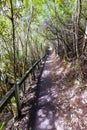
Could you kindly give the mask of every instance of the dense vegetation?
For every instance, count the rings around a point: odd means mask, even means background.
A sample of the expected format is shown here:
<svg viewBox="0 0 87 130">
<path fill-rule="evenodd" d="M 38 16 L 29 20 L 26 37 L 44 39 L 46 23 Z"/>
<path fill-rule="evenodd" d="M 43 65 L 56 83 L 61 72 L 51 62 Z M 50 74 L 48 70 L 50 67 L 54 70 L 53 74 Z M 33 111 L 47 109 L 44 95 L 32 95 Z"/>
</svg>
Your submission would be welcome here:
<svg viewBox="0 0 87 130">
<path fill-rule="evenodd" d="M 71 60 L 77 58 L 77 59 L 84 54 L 85 54 L 86 57 L 86 44 L 87 22 L 86 17 L 87 13 L 86 8 L 86 0 L 83 1 L 79 0 L 66 1 L 62 0 L 49 1 L 45 0 L 39 1 L 40 0 L 35 1 L 31 0 L 30 1 L 24 0 L 16 0 L 10 1 L 12 0 L 5 1 L 7 0 L 1 0 L 0 5 L 0 63 L 0 75 L 1 79 L 0 83 L 1 85 L 0 94 L 0 98 L 7 90 L 7 85 L 9 89 L 9 85 L 6 84 L 11 84 L 15 82 L 15 80 L 19 79 L 33 63 L 45 53 L 45 48 L 49 42 L 53 44 L 57 52 L 61 58 L 65 58 L 67 60 Z M 1 87 L 4 85 L 6 87 Z"/>
<path fill-rule="evenodd" d="M 37 32 L 44 30 L 40 27 L 42 26 L 42 21 L 40 21 L 41 17 L 41 10 L 42 9 L 38 10 L 38 2 L 34 3 L 31 1 L 14 1 L 7 0 L 5 1 L 1 1 L 0 4 L 0 46 L 0 78 L 1 76 L 0 87 L 0 97 L 5 94 L 5 93 L 7 90 L 7 86 L 10 87 L 9 85 L 12 85 L 16 80 L 20 79 L 20 78 L 32 64 L 40 58 L 45 54 L 45 50 L 47 46 L 46 40 L 44 43 L 44 38 Z M 42 3 L 43 2 L 39 3 L 42 4 Z M 35 5 L 36 3 L 37 5 L 37 6 Z M 40 13 L 40 15 L 37 14 Z"/>
<path fill-rule="evenodd" d="M 23 76 L 28 68 L 31 66 L 46 53 L 46 51 L 49 46 L 53 46 L 57 54 L 59 55 L 60 59 L 64 59 L 67 61 L 77 61 L 78 66 L 86 61 L 87 53 L 87 4 L 87 0 L 66 0 L 68 1 L 62 0 L 10 0 L 1 0 L 0 3 L 0 98 L 11 88 L 13 84 Z"/>
</svg>

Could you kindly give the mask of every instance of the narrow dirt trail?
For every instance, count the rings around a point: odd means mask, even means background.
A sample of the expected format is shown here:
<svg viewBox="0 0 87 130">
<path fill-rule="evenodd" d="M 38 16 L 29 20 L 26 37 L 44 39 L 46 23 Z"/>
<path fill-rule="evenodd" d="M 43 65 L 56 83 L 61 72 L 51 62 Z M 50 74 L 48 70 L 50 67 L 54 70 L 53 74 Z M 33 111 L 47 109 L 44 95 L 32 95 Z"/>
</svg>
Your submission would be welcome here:
<svg viewBox="0 0 87 130">
<path fill-rule="evenodd" d="M 72 63 L 68 63 L 68 64 L 64 61 L 60 62 L 60 60 L 55 54 L 55 52 L 52 52 L 48 57 L 46 61 L 44 69 L 39 83 L 39 89 L 38 102 L 36 114 L 35 119 L 32 130 L 87 130 L 87 90 L 81 90 L 79 86 L 79 82 L 77 78 L 76 80 L 76 73 Z"/>
<path fill-rule="evenodd" d="M 54 102 L 56 94 L 52 94 L 54 93 L 54 85 L 57 85 L 53 83 L 52 78 L 53 77 L 54 77 L 53 69 L 55 70 L 57 60 L 56 59 L 54 51 L 47 59 L 45 65 L 40 81 L 40 88 L 39 92 L 40 91 L 39 95 L 38 102 L 37 112 L 35 125 L 33 129 L 34 130 L 56 130 L 55 127 L 55 123 L 54 125 L 55 121 L 56 107 L 54 103 Z"/>
</svg>

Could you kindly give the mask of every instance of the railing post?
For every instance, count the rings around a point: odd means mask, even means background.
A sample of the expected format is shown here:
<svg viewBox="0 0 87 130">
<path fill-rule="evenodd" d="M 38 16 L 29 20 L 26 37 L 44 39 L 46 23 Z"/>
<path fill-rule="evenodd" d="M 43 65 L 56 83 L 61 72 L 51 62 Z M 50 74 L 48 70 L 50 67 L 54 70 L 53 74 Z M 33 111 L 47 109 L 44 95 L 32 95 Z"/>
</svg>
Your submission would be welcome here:
<svg viewBox="0 0 87 130">
<path fill-rule="evenodd" d="M 31 85 L 32 82 L 32 74 L 30 72 L 29 77 L 29 81 Z"/>
<path fill-rule="evenodd" d="M 15 85 L 15 96 L 17 107 L 18 118 L 20 118 L 21 114 L 21 106 L 20 101 L 19 90 L 19 86 L 18 81 Z"/>
<path fill-rule="evenodd" d="M 37 66 L 39 71 L 40 67 L 39 63 L 38 62 L 38 64 Z"/>
<path fill-rule="evenodd" d="M 33 78 L 34 82 L 36 78 L 35 75 L 35 69 L 32 71 Z"/>
<path fill-rule="evenodd" d="M 25 94 L 26 88 L 26 84 L 24 80 L 23 87 L 23 94 Z"/>
</svg>

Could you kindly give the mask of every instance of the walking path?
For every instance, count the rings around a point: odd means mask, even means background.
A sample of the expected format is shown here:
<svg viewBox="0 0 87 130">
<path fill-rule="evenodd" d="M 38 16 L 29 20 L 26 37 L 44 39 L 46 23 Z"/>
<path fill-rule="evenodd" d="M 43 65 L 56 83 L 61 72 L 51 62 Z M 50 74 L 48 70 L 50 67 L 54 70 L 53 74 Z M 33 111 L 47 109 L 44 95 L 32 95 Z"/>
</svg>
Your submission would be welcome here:
<svg viewBox="0 0 87 130">
<path fill-rule="evenodd" d="M 36 121 L 35 125 L 33 129 L 36 130 L 55 130 L 55 124 L 53 123 L 55 123 L 54 119 L 55 120 L 56 107 L 54 103 L 55 97 L 56 97 L 56 93 L 54 89 L 55 82 L 54 84 L 52 81 L 52 77 L 54 77 L 53 70 L 56 64 L 56 60 L 55 55 L 54 53 L 50 55 L 47 59 L 44 69 L 40 82 L 40 88 L 39 92 L 40 90 L 38 101 L 38 106 L 37 110 Z"/>
<path fill-rule="evenodd" d="M 61 61 L 55 53 L 54 51 L 49 53 L 48 56 L 44 68 L 42 63 L 41 68 L 43 67 L 43 71 L 41 77 L 40 77 L 38 85 L 35 84 L 37 84 L 37 80 L 32 83 L 31 89 L 23 96 L 22 103 L 22 115 L 21 120 L 16 120 L 14 123 L 13 118 L 7 123 L 6 130 L 20 129 L 23 130 L 87 130 L 87 79 L 85 75 L 83 82 L 85 84 L 81 84 L 79 76 L 80 71 L 77 67 L 77 64 L 73 63 L 76 61 L 70 63 L 63 60 Z M 84 70 L 85 73 L 87 69 L 87 67 L 83 66 Z M 38 74 L 40 74 L 41 73 L 37 73 L 37 78 L 38 80 Z"/>
<path fill-rule="evenodd" d="M 76 78 L 76 73 L 71 63 L 67 63 L 63 61 L 61 62 L 55 54 L 55 52 L 52 52 L 48 57 L 46 61 L 44 69 L 39 83 L 39 91 L 37 108 L 35 120 L 32 130 L 87 130 L 87 91 L 85 90 L 82 91 L 79 86 L 79 82 Z"/>
</svg>

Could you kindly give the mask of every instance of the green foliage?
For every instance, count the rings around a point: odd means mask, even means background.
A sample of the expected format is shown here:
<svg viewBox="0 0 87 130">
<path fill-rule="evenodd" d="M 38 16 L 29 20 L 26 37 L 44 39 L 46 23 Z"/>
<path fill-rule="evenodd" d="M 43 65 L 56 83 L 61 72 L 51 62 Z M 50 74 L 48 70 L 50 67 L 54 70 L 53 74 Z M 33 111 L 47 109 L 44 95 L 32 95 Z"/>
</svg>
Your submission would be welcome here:
<svg viewBox="0 0 87 130">
<path fill-rule="evenodd" d="M 81 90 L 85 89 L 87 87 L 82 83 L 80 83 L 80 86 L 79 86 Z"/>
<path fill-rule="evenodd" d="M 44 42 L 44 38 L 40 35 L 38 30 L 41 30 L 44 19 L 45 14 L 44 9 L 44 4 L 45 4 L 49 1 L 45 0 L 41 0 L 43 1 L 38 0 L 34 1 L 36 0 L 12 0 L 13 7 L 13 11 L 15 28 L 15 46 L 16 58 L 15 60 L 16 62 L 17 78 L 18 79 L 24 74 L 26 70 L 25 68 L 27 68 L 31 66 L 31 62 L 33 61 L 34 62 L 39 59 L 39 58 L 45 54 L 46 47 L 47 41 L 45 44 Z M 14 53 L 12 41 L 13 37 L 11 36 L 13 35 L 12 30 L 12 26 L 11 9 L 10 0 L 1 0 L 0 3 L 1 10 L 0 11 L 0 67 L 1 73 L 6 72 L 4 73 L 8 76 L 9 82 L 14 82 L 14 73 L 13 69 L 14 61 L 14 57 L 13 55 Z M 2 81 L 2 89 L 4 83 Z M 43 49 L 43 53 L 42 51 Z M 26 48 L 27 46 L 27 49 Z M 26 52 L 27 51 L 27 54 Z"/>
<path fill-rule="evenodd" d="M 66 49 L 67 55 L 69 51 L 73 53 L 72 47 L 73 42 L 75 44 L 73 41 L 72 43 L 74 36 L 75 38 L 75 27 L 73 27 L 76 21 L 73 22 L 72 17 L 73 15 L 75 18 L 75 12 L 76 0 L 12 0 L 13 8 L 14 27 L 15 35 L 15 50 L 16 54 L 15 59 L 16 63 L 15 63 L 17 79 L 20 79 L 22 75 L 24 75 L 25 72 L 31 65 L 45 54 L 47 49 L 52 42 L 53 46 L 56 42 L 57 45 L 59 42 L 59 48 L 57 48 L 61 53 L 60 55 L 63 59 L 62 52 L 65 58 L 65 50 L 63 49 Z M 0 69 L 1 73 L 5 72 L 8 77 L 10 81 L 8 82 L 14 83 L 14 73 L 13 69 L 14 61 L 14 55 L 13 57 L 14 51 L 12 41 L 13 39 L 12 34 L 13 36 L 12 28 L 13 30 L 12 26 L 11 9 L 10 0 L 0 0 Z M 82 3 L 80 22 L 82 28 L 80 31 L 82 40 L 85 30 L 85 23 L 87 16 L 87 0 L 83 0 Z M 14 97 L 11 100 L 13 114 L 14 114 L 15 117 L 17 114 L 17 108 Z M 72 84 L 74 83 L 74 79 L 67 79 L 67 83 L 68 82 Z M 0 126 L 0 130 L 2 130 L 6 124 L 7 123 L 3 122 L 1 128 Z M 77 63 L 73 66 L 77 69 L 79 69 L 79 64 Z M 80 89 L 86 87 L 82 84 L 80 84 Z M 82 80 L 84 75 L 80 75 L 80 79 Z M 1 86 L 3 88 L 4 84 L 3 82 Z"/>
<path fill-rule="evenodd" d="M 3 37 L 6 37 L 6 39 L 9 35 L 9 30 L 8 30 L 10 26 L 10 22 L 9 19 L 8 19 L 5 17 L 1 15 L 0 16 L 0 36 L 3 40 Z"/>
<path fill-rule="evenodd" d="M 16 104 L 15 97 L 12 97 L 11 102 L 11 107 L 14 117 L 18 116 L 17 115 L 17 108 Z"/>
<path fill-rule="evenodd" d="M 79 67 L 79 63 L 75 63 L 74 66 L 77 70 Z"/>
<path fill-rule="evenodd" d="M 76 1 L 74 0 L 67 0 L 69 1 L 61 0 L 50 0 L 52 1 L 46 0 L 12 0 L 13 4 L 13 8 L 15 25 L 15 29 L 16 35 L 15 33 L 16 55 L 16 60 L 18 64 L 17 66 L 16 64 L 17 71 L 22 67 L 20 66 L 24 67 L 23 62 L 27 59 L 31 60 L 32 58 L 35 59 L 39 58 L 42 50 L 40 49 L 43 48 L 43 52 L 44 51 L 48 41 L 46 41 L 46 38 L 42 37 L 39 33 L 44 34 L 50 38 L 55 38 L 56 36 L 52 31 L 48 31 L 46 27 L 45 22 L 50 25 L 54 32 L 54 30 L 59 30 L 60 32 L 64 32 L 61 30 L 68 29 L 62 26 L 64 26 L 70 23 L 71 25 L 72 21 L 72 14 L 73 14 L 75 9 L 75 5 Z M 1 67 L 6 69 L 10 68 L 11 68 L 11 73 L 13 73 L 11 65 L 12 67 L 13 63 L 13 57 L 12 38 L 12 33 L 11 18 L 10 1 L 8 0 L 2 0 L 0 4 L 1 8 L 2 6 L 0 13 L 0 40 L 2 41 L 1 45 L 2 44 L 3 55 L 1 57 L 1 62 L 3 62 L 5 66 L 5 67 Z M 86 14 L 86 4 L 87 0 L 84 0 L 82 3 L 83 9 L 82 7 L 82 12 Z M 27 55 L 28 57 L 26 59 L 26 49 L 27 51 Z M 3 6 L 5 8 L 6 6 L 6 10 L 3 10 Z M 32 61 L 26 61 L 29 63 Z M 68 41 L 67 39 L 67 44 L 69 44 Z M 61 33 L 57 34 L 60 35 Z M 83 19 L 82 22 L 84 21 Z M 26 48 L 27 45 L 27 50 Z"/>
<path fill-rule="evenodd" d="M 0 128 L 0 130 L 3 130 L 5 128 L 6 124 L 5 120 L 1 125 Z"/>
</svg>

